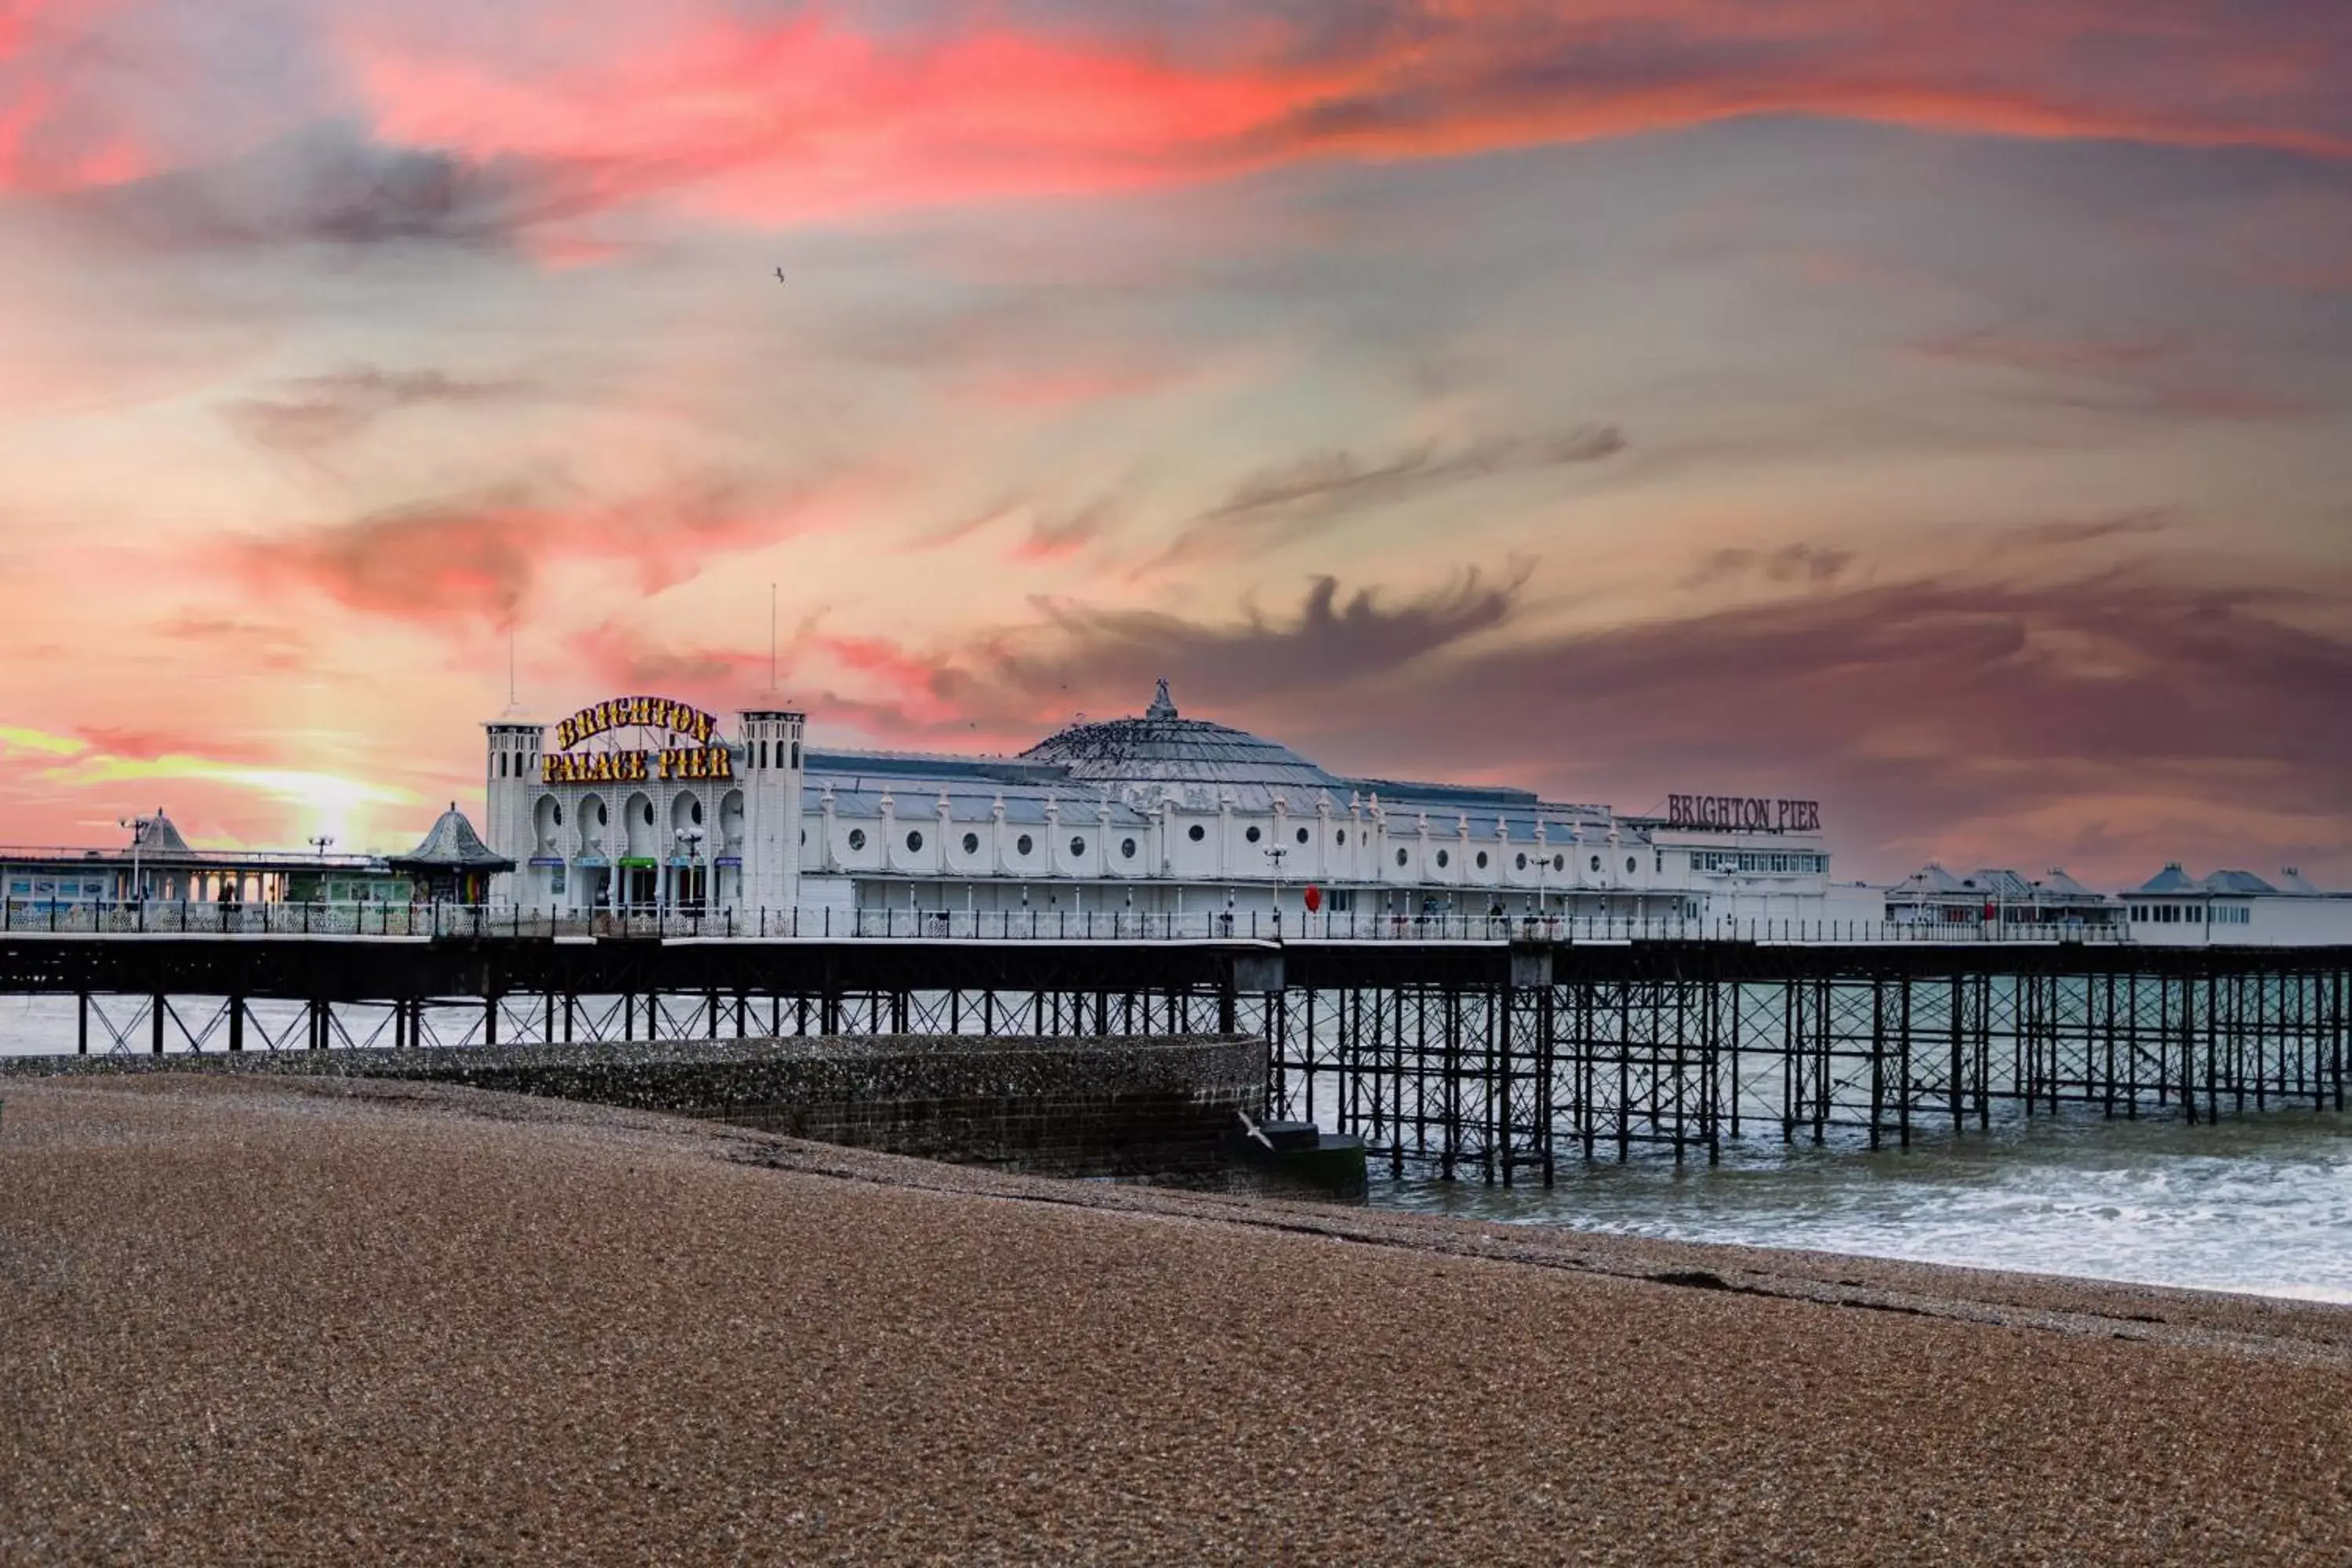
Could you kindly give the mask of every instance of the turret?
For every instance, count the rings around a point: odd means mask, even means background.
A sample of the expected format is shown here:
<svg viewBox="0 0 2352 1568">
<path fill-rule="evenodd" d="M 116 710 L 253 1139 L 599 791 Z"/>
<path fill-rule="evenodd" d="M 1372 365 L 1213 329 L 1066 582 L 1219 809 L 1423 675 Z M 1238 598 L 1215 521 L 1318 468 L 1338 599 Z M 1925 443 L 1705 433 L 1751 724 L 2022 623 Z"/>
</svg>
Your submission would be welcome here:
<svg viewBox="0 0 2352 1568">
<path fill-rule="evenodd" d="M 494 854 L 520 865 L 530 858 L 534 842 L 530 815 L 541 771 L 545 727 L 524 719 L 519 710 L 510 708 L 497 720 L 486 724 L 485 840 Z M 494 903 L 517 900 L 516 871 L 501 871 L 489 880 L 489 898 Z"/>
<path fill-rule="evenodd" d="M 740 737 L 743 751 L 742 784 L 745 809 L 742 899 L 745 913 L 765 910 L 787 919 L 798 904 L 800 870 L 803 862 L 802 825 L 803 749 L 805 717 L 801 711 L 765 706 L 741 710 Z"/>
</svg>

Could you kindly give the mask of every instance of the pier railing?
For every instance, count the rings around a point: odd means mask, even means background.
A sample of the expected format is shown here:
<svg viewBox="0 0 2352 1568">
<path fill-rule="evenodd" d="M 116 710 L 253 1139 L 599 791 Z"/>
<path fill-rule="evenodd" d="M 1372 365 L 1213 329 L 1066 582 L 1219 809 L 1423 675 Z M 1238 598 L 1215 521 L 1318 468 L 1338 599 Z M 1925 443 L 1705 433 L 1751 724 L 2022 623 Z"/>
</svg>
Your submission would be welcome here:
<svg viewBox="0 0 2352 1568">
<path fill-rule="evenodd" d="M 906 910 L 575 910 L 516 906 L 345 902 L 87 901 L 13 899 L 0 901 L 0 933 L 152 936 L 294 935 L 402 939 L 708 939 L 1175 942 L 1229 942 L 1568 943 L 1730 942 L 1761 943 L 2118 943 L 2131 941 L 2128 926 L 2075 922 L 1932 924 L 1831 919 L 1674 918 L 1213 910 L 1179 913 L 1045 909 L 976 911 Z"/>
</svg>

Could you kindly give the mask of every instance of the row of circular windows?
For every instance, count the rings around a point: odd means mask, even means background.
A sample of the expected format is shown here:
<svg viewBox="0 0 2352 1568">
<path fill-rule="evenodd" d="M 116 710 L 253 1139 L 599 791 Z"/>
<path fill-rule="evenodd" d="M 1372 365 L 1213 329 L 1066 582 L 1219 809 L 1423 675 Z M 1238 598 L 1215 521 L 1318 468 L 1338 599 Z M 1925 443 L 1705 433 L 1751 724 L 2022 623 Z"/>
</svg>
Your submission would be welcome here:
<svg viewBox="0 0 2352 1568">
<path fill-rule="evenodd" d="M 852 853 L 863 852 L 868 839 L 864 828 L 852 828 L 847 837 L 847 845 Z M 919 829 L 907 833 L 905 842 L 908 853 L 920 853 L 926 837 Z M 1034 839 L 1024 833 L 1015 840 L 1015 854 L 1025 857 L 1034 852 Z M 961 851 L 968 856 L 979 853 L 979 835 L 968 832 L 961 837 Z M 1138 852 L 1138 842 L 1131 837 L 1120 840 L 1121 858 L 1133 860 Z M 1073 857 L 1083 857 L 1087 852 L 1087 841 L 1083 836 L 1073 836 L 1068 847 Z M 1450 852 L 1441 848 L 1434 853 L 1434 864 L 1441 869 L 1450 867 Z M 1483 870 L 1490 865 L 1488 853 L 1481 849 L 1475 856 L 1475 867 Z M 1515 856 L 1515 868 L 1524 871 L 1528 866 L 1528 856 L 1522 851 Z M 1410 863 L 1410 854 L 1406 848 L 1396 850 L 1396 864 L 1402 868 Z M 1565 854 L 1554 854 L 1552 868 L 1557 872 L 1565 870 Z M 1628 857 L 1624 867 L 1629 875 L 1638 871 L 1638 858 Z M 1591 870 L 1597 874 L 1601 870 L 1601 858 L 1595 854 L 1590 860 Z M 1197 824 L 1190 832 L 1195 842 L 1203 837 L 1203 830 Z M 1253 842 L 1258 837 L 1258 829 L 1251 827 L 1247 836 Z M 1300 830 L 1300 842 L 1307 841 L 1306 830 Z M 1344 829 L 1339 835 L 1344 842 Z"/>
<path fill-rule="evenodd" d="M 1442 848 L 1434 852 L 1434 865 L 1441 869 L 1450 867 L 1450 852 Z M 1489 854 L 1482 849 L 1475 854 L 1475 864 L 1477 869 L 1486 869 L 1489 864 Z M 1528 867 L 1529 858 L 1524 851 L 1515 856 L 1515 868 L 1524 871 Z M 1401 847 L 1396 852 L 1396 864 L 1401 868 L 1410 863 L 1410 850 Z M 1552 869 L 1557 872 L 1565 872 L 1565 854 L 1555 854 L 1552 858 Z M 1602 868 L 1602 858 L 1596 854 L 1590 858 L 1590 869 L 1597 875 Z M 1638 858 L 1628 857 L 1625 863 L 1626 873 L 1634 874 L 1638 869 Z"/>
<path fill-rule="evenodd" d="M 853 853 L 863 851 L 868 839 L 863 828 L 853 828 L 847 836 L 848 847 Z M 926 841 L 921 831 L 909 831 L 905 837 L 906 847 L 909 853 L 920 853 Z M 964 854 L 972 856 L 980 850 L 980 839 L 977 834 L 968 832 L 962 836 L 961 847 Z M 1034 852 L 1035 846 L 1032 836 L 1024 833 L 1016 839 L 1015 853 L 1024 857 Z M 1137 856 L 1139 847 L 1133 837 L 1120 840 L 1121 858 L 1131 859 Z M 1072 856 L 1083 856 L 1087 851 L 1087 841 L 1083 836 L 1074 836 L 1068 844 Z"/>
</svg>

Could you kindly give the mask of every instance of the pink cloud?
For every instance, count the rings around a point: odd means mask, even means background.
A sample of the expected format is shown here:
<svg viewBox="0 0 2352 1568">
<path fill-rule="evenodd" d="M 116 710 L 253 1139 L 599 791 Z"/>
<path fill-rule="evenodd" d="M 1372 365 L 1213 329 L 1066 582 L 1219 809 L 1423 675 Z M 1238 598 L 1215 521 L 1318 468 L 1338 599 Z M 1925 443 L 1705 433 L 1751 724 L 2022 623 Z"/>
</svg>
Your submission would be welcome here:
<svg viewBox="0 0 2352 1568">
<path fill-rule="evenodd" d="M 1132 397 L 1165 387 L 1182 378 L 1177 369 L 1110 364 L 1092 367 L 1052 367 L 982 373 L 961 380 L 956 390 L 977 402 L 995 406 L 1027 411 L 1049 411 Z"/>
<path fill-rule="evenodd" d="M 101 31 L 130 10 L 130 0 L 0 0 L 0 194 L 52 194 L 124 183 L 154 172 L 165 161 L 152 139 L 114 110 L 100 64 L 106 51 L 97 42 Z"/>
<path fill-rule="evenodd" d="M 257 588 L 308 590 L 354 609 L 425 626 L 510 625 L 529 601 L 543 572 L 562 559 L 608 562 L 629 567 L 648 594 L 688 578 L 715 555 L 766 544 L 824 522 L 826 498 L 759 496 L 716 483 L 674 487 L 615 502 L 520 490 L 372 513 L 345 523 L 227 546 L 228 566 Z"/>
<path fill-rule="evenodd" d="M 1673 7 L 1395 6 L 1367 21 L 1361 46 L 1314 47 L 1269 25 L 1228 27 L 1214 58 L 1144 37 L 977 25 L 880 38 L 824 8 L 765 27 L 707 5 L 672 10 L 674 26 L 611 35 L 604 50 L 572 37 L 558 60 L 502 58 L 446 37 L 372 21 L 345 26 L 339 41 L 382 136 L 477 157 L 536 159 L 578 171 L 600 199 L 615 205 L 667 193 L 740 221 L 775 223 L 918 205 L 1128 190 L 1329 156 L 1403 160 L 1636 133 L 1760 114 L 1808 114 L 2022 138 L 2112 138 L 2352 157 L 2352 129 L 2336 110 L 2325 38 L 2306 49 L 2250 35 L 2222 7 L 2174 6 L 2166 16 L 2068 17 L 2003 4 L 1962 24 L 1950 12 L 1838 0 L 1767 9 L 1687 0 Z M 2130 38 L 2137 68 L 2127 75 L 2058 68 L 2104 40 Z"/>
</svg>

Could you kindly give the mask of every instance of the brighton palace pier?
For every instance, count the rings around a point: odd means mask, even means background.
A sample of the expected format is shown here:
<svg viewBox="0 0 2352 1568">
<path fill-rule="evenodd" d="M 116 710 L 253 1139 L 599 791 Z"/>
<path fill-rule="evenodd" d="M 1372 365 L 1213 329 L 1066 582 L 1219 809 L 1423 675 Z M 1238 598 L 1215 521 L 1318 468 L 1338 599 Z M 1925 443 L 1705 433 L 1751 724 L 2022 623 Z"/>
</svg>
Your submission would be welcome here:
<svg viewBox="0 0 2352 1568">
<path fill-rule="evenodd" d="M 1663 816 L 1624 816 L 1605 806 L 1549 802 L 1521 789 L 1338 776 L 1277 742 L 1180 712 L 1163 682 L 1142 716 L 1075 724 L 1012 758 L 813 748 L 803 739 L 804 714 L 778 706 L 745 709 L 730 738 L 711 714 L 664 698 L 633 697 L 597 703 L 550 729 L 511 715 L 488 725 L 487 846 L 514 868 L 495 874 L 491 901 L 556 911 L 634 910 L 702 914 L 795 911 L 803 928 L 853 911 L 1246 914 L 1315 905 L 1328 912 L 1764 921 L 1821 918 L 1830 866 L 1813 802 L 1675 795 Z"/>
</svg>

